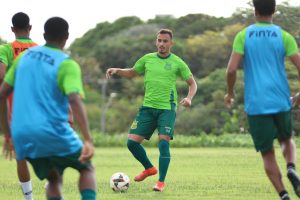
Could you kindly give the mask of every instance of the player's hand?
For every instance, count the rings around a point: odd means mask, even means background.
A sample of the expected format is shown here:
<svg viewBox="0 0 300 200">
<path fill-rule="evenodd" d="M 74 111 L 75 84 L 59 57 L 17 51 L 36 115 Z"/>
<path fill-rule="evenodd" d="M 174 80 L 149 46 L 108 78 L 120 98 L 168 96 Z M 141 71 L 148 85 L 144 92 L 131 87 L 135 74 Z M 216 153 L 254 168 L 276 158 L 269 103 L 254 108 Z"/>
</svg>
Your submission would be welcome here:
<svg viewBox="0 0 300 200">
<path fill-rule="evenodd" d="M 180 105 L 184 106 L 185 107 L 190 107 L 191 105 L 191 99 L 187 97 L 185 98 L 180 101 Z"/>
<path fill-rule="evenodd" d="M 93 142 L 87 141 L 86 142 L 85 140 L 84 145 L 82 149 L 81 154 L 79 158 L 79 160 L 82 164 L 83 163 L 89 160 L 93 157 L 94 153 L 94 147 L 92 143 Z"/>
<path fill-rule="evenodd" d="M 293 107 L 297 107 L 295 106 L 300 105 L 300 92 L 299 92 L 295 94 L 296 95 L 291 98 L 292 104 Z"/>
<path fill-rule="evenodd" d="M 2 152 L 5 158 L 10 160 L 14 158 L 15 158 L 15 153 L 11 137 L 4 136 L 4 140 Z"/>
<path fill-rule="evenodd" d="M 107 79 L 111 78 L 112 75 L 116 74 L 118 69 L 116 68 L 111 68 L 107 69 L 106 73 L 106 77 Z"/>
<path fill-rule="evenodd" d="M 227 108 L 231 108 L 233 106 L 234 102 L 234 95 L 226 94 L 224 97 L 224 102 Z"/>
</svg>

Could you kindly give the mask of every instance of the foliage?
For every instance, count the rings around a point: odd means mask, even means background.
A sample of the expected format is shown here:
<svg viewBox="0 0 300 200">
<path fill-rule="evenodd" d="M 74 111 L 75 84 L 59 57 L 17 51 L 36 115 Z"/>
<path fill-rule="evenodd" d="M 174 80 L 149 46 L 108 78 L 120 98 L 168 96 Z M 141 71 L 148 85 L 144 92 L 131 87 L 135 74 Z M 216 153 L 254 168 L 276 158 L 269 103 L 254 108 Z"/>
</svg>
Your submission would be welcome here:
<svg viewBox="0 0 300 200">
<path fill-rule="evenodd" d="M 236 95 L 234 108 L 230 110 L 225 108 L 223 100 L 226 90 L 225 70 L 232 48 L 232 44 L 236 33 L 255 21 L 252 7 L 244 9 L 239 9 L 229 18 L 219 18 L 202 14 L 191 14 L 178 18 L 168 15 L 158 15 L 153 19 L 144 22 L 137 17 L 123 17 L 112 23 L 105 22 L 97 24 L 95 28 L 87 32 L 83 37 L 76 40 L 70 47 L 72 55 L 82 67 L 82 73 L 89 92 L 86 99 L 88 114 L 90 118 L 91 128 L 97 131 L 101 129 L 100 117 L 104 115 L 107 123 L 105 132 L 110 135 L 127 131 L 139 108 L 142 103 L 144 94 L 143 77 L 138 77 L 130 79 L 115 77 L 107 82 L 104 88 L 105 72 L 108 67 L 132 67 L 138 58 L 147 53 L 156 51 L 155 42 L 157 31 L 162 28 L 169 28 L 173 30 L 175 44 L 171 51 L 181 57 L 189 65 L 198 84 L 198 91 L 191 108 L 187 109 L 178 106 L 175 132 L 184 135 L 197 136 L 201 134 L 208 134 L 221 135 L 225 132 L 243 134 L 248 132 L 247 120 L 243 105 L 243 72 L 242 67 L 238 72 L 235 90 Z M 290 32 L 300 42 L 300 32 L 299 19 L 300 7 L 292 7 L 287 2 L 277 6 L 277 11 L 274 17 L 274 22 Z M 293 95 L 299 90 L 298 72 L 291 63 L 287 61 L 286 70 Z M 187 84 L 179 79 L 177 85 L 179 100 L 185 97 L 188 92 Z M 297 109 L 293 111 L 294 120 L 294 128 L 296 135 L 300 134 L 300 113 Z M 108 98 L 113 92 L 118 96 L 112 99 Z M 107 110 L 103 110 L 103 105 L 108 105 Z"/>
<path fill-rule="evenodd" d="M 182 148 L 205 147 L 253 147 L 253 143 L 249 134 L 222 134 L 218 136 L 214 135 L 208 135 L 204 133 L 199 134 L 195 136 L 188 136 L 180 134 L 175 133 L 174 139 L 171 143 L 172 148 Z M 111 135 L 100 133 L 94 130 L 92 134 L 93 135 L 93 139 L 95 147 L 126 147 L 127 143 L 127 134 L 115 134 Z M 157 133 L 154 133 L 152 137 L 149 141 L 144 140 L 143 145 L 147 147 L 157 147 L 158 141 Z"/>
</svg>

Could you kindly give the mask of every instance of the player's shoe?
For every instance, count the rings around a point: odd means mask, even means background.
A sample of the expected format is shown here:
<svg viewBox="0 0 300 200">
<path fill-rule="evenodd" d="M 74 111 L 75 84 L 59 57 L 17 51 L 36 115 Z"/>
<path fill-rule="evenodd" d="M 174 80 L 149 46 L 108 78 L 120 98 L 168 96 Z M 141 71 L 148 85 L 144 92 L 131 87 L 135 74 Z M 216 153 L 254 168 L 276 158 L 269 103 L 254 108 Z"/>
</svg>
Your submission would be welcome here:
<svg viewBox="0 0 300 200">
<path fill-rule="evenodd" d="M 291 200 L 287 193 L 281 197 L 281 200 Z"/>
<path fill-rule="evenodd" d="M 154 166 L 150 168 L 145 170 L 138 175 L 134 178 L 134 181 L 138 182 L 142 181 L 149 176 L 151 176 L 156 175 L 158 171 L 157 170 L 155 166 Z"/>
<path fill-rule="evenodd" d="M 164 182 L 159 181 L 158 180 L 153 188 L 153 192 L 154 191 L 162 192 L 164 190 L 165 184 Z"/>
<path fill-rule="evenodd" d="M 296 173 L 297 172 L 293 169 L 288 169 L 288 173 L 287 174 L 288 178 L 290 181 L 297 196 L 300 197 L 300 180 Z"/>
</svg>

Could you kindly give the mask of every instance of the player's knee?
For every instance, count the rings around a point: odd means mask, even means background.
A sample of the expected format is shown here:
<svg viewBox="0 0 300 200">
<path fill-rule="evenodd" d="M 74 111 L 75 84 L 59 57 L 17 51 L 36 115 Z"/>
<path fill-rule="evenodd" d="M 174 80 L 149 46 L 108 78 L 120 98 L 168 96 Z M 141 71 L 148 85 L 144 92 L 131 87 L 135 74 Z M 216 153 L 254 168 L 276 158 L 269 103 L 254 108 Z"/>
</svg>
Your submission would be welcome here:
<svg viewBox="0 0 300 200">
<path fill-rule="evenodd" d="M 170 151 L 169 142 L 165 140 L 160 140 L 158 145 L 160 153 L 160 156 L 166 157 L 170 157 Z"/>
</svg>

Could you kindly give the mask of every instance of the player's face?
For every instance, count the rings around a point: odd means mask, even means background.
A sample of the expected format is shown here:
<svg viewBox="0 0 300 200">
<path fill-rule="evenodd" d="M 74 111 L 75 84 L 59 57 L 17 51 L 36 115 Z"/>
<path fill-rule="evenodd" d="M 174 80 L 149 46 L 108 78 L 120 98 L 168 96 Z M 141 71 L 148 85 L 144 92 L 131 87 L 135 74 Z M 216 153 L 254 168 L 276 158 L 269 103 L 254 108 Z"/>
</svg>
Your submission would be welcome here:
<svg viewBox="0 0 300 200">
<path fill-rule="evenodd" d="M 158 34 L 157 37 L 156 42 L 156 46 L 158 50 L 158 53 L 162 56 L 168 56 L 170 52 L 170 50 L 173 44 L 172 40 L 169 34 Z"/>
</svg>

